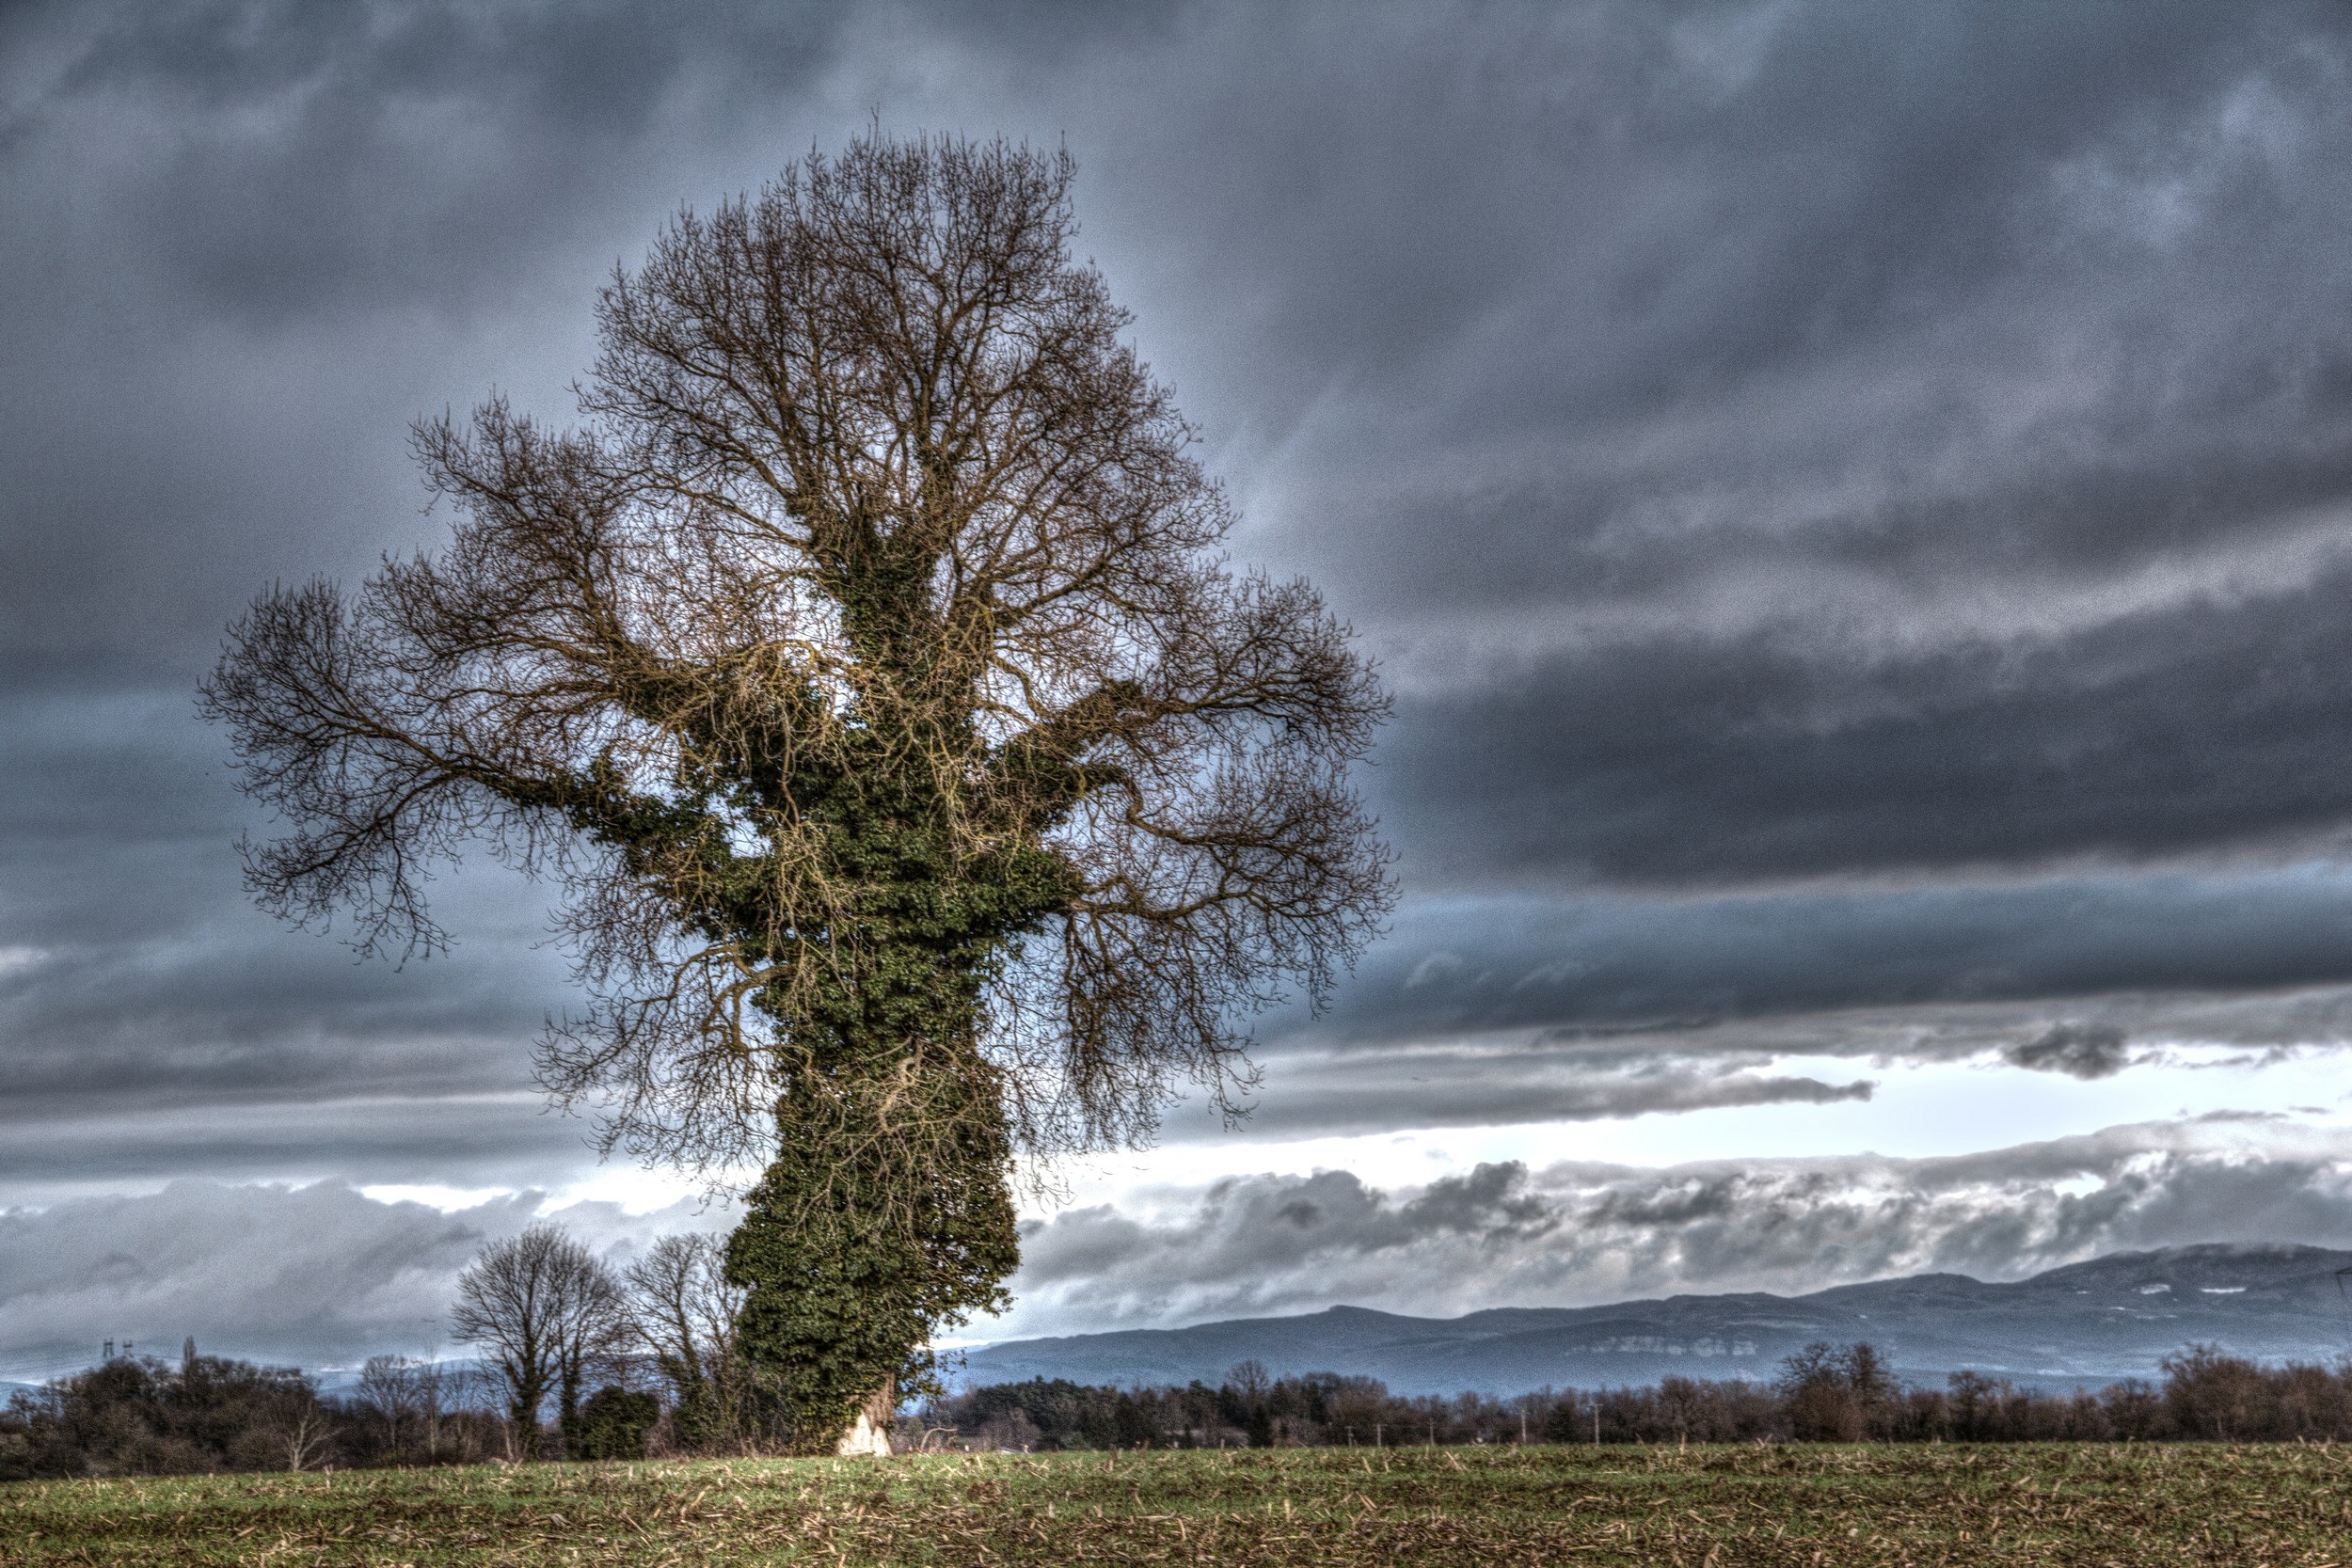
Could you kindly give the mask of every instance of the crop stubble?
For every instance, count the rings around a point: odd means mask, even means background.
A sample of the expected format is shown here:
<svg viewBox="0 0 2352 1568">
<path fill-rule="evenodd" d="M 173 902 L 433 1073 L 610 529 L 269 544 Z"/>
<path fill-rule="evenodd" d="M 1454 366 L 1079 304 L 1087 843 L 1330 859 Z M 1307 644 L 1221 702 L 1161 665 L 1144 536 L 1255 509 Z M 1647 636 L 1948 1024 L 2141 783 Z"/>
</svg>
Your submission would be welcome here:
<svg viewBox="0 0 2352 1568">
<path fill-rule="evenodd" d="M 2033 1447 L 1483 1448 L 931 1456 L 883 1461 L 727 1461 L 64 1481 L 0 1486 L 0 1568 L 108 1568 L 115 1564 L 355 1565 L 857 1563 L 969 1565 L 1016 1563 L 1303 1565 L 1531 1563 L 1684 1565 L 2168 1564 L 2352 1568 L 2352 1449 L 2312 1446 L 2080 1446 Z"/>
</svg>

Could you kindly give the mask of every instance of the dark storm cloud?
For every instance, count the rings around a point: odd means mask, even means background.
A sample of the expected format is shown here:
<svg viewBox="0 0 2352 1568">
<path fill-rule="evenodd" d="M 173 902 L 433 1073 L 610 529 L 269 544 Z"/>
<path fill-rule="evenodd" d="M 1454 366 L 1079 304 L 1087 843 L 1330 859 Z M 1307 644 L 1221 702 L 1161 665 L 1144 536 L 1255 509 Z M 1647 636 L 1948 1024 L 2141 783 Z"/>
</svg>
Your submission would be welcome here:
<svg viewBox="0 0 2352 1568">
<path fill-rule="evenodd" d="M 2043 1000 L 2133 994 L 2198 997 L 2252 994 L 2305 1039 L 2352 1038 L 2352 1019 L 2302 1007 L 2290 993 L 2352 982 L 2352 875 L 2306 867 L 2287 873 L 2062 878 L 2035 883 L 1874 890 L 1825 889 L 1699 897 L 1490 895 L 1428 901 L 1406 911 L 1325 1020 L 1285 1019 L 1267 1033 L 1270 1047 L 1394 1042 L 1506 1031 L 1638 1045 L 1645 1036 L 1719 1030 L 1733 1043 L 1758 1022 L 1875 1008 L 1883 1038 L 1899 1011 L 1999 1004 L 2051 1023 Z M 2242 1026 L 2204 1021 L 2212 1037 L 2236 1039 Z"/>
<path fill-rule="evenodd" d="M 548 1016 L 574 1003 L 561 957 L 538 948 L 548 894 L 509 878 L 465 873 L 441 879 L 440 895 L 476 941 L 405 968 L 358 963 L 328 938 L 282 930 L 242 897 L 233 844 L 245 818 L 184 698 L 55 691 L 0 701 L 11 762 L 0 779 L 0 1042 L 5 1042 L 7 1092 L 0 1094 L 0 1193 L 18 1196 L 201 1170 L 229 1175 L 525 1184 L 583 1170 L 592 1161 L 583 1122 L 547 1116 L 531 1085 L 527 1046 Z"/>
<path fill-rule="evenodd" d="M 1486 1165 L 1412 1194 L 1385 1194 L 1346 1171 L 1231 1179 L 1187 1193 L 1159 1193 L 1138 1212 L 1106 1205 L 1072 1210 L 1026 1229 L 1017 1330 L 1025 1335 L 1183 1323 L 1232 1316 L 1305 1311 L 1342 1303 L 1438 1316 L 1504 1305 L 1581 1305 L 1688 1291 L 1762 1290 L 1794 1293 L 1891 1275 L 1947 1270 L 1984 1278 L 2012 1278 L 2113 1251 L 2255 1238 L 2342 1247 L 2352 1241 L 2352 1185 L 2344 1174 L 2342 1135 L 2312 1133 L 2306 1146 L 2249 1157 L 2223 1125 L 2173 1123 L 2138 1126 L 1950 1159 L 1896 1161 L 1876 1156 L 1642 1169 L 1597 1164 Z"/>
<path fill-rule="evenodd" d="M 1271 1141 L 1370 1135 L 1405 1129 L 1489 1128 L 1608 1120 L 1758 1106 L 1821 1106 L 1872 1100 L 1879 1084 L 1851 1062 L 1826 1073 L 1779 1071 L 1781 1055 L 1913 1061 L 1980 1056 L 2014 1028 L 1946 1029 L 1922 1040 L 1916 1029 L 1864 1031 L 1843 1014 L 1835 1021 L 1793 1020 L 1763 1037 L 1706 1027 L 1644 1033 L 1610 1043 L 1505 1034 L 1440 1041 L 1351 1039 L 1335 1049 L 1316 1050 L 1280 1041 L 1258 1053 L 1261 1072 L 1238 1124 L 1198 1103 L 1171 1108 L 1157 1132 L 1160 1143 L 1225 1146 L 1242 1136 Z"/>
<path fill-rule="evenodd" d="M 1454 880 L 1721 882 L 1891 868 L 2158 858 L 2249 844 L 2276 853 L 2335 837 L 2344 820 L 2345 502 L 2352 477 L 2352 268 L 2334 238 L 2352 203 L 2339 100 L 2345 43 L 2306 8 L 2211 12 L 1808 8 L 1783 9 L 1740 34 L 1725 12 L 1603 29 L 1588 71 L 1530 48 L 1564 87 L 1557 138 L 1537 152 L 1512 68 L 1492 61 L 1502 134 L 1431 203 L 1441 215 L 1341 256 L 1325 206 L 1303 230 L 1265 211 L 1267 232 L 1311 242 L 1327 310 L 1452 277 L 1427 310 L 1366 311 L 1359 342 L 1262 483 L 1301 530 L 1337 510 L 1370 546 L 1311 555 L 1386 644 L 1407 692 L 1378 787 L 1419 888 Z"/>
<path fill-rule="evenodd" d="M 2340 565 L 2296 593 L 2153 610 L 2072 635 L 2022 637 L 1860 662 L 1816 656 L 1763 634 L 1720 643 L 1664 638 L 1556 657 L 1506 683 L 1413 699 L 1390 748 L 1380 787 L 1432 879 L 1723 882 L 1848 872 L 2022 864 L 2093 857 L 2124 863 L 2244 847 L 2341 849 L 2352 808 L 2352 770 L 2344 767 L 2352 706 L 2352 571 Z"/>
<path fill-rule="evenodd" d="M 1597 1045 L 1589 1042 L 1514 1038 L 1439 1044 L 1401 1043 L 1319 1053 L 1277 1048 L 1267 1053 L 1263 1080 L 1246 1123 L 1251 1133 L 1271 1138 L 1373 1133 L 1405 1125 L 1424 1128 L 1596 1120 L 1744 1106 L 1824 1104 L 1870 1099 L 1876 1085 L 1867 1078 L 1839 1081 L 1773 1072 L 1772 1053 L 1682 1039 Z M 1206 1117 L 1179 1117 L 1168 1131 L 1171 1137 L 1215 1136 L 1197 1124 Z"/>
<path fill-rule="evenodd" d="M 239 599 L 274 577 L 352 571 L 423 534 L 403 445 L 410 418 L 482 395 L 494 379 L 531 393 L 558 390 L 585 347 L 585 300 L 602 270 L 691 191 L 675 177 L 648 174 L 735 121 L 733 94 L 706 104 L 701 89 L 758 82 L 787 96 L 824 66 L 834 8 L 755 7 L 682 29 L 641 7 L 252 5 L 21 7 L 11 14 L 0 186 L 14 216 L 0 249 L 15 307 L 0 331 L 12 421 L 0 448 L 21 478 L 0 516 L 20 568 L 2 588 L 17 676 L 112 667 L 183 689 Z"/>
<path fill-rule="evenodd" d="M 1551 37 L 1470 31 L 1428 76 L 1475 55 L 1486 95 L 1415 92 L 1384 143 L 1356 99 L 1338 94 L 1340 131 L 1377 142 L 1391 188 L 1380 244 L 1366 246 L 1338 215 L 1370 194 L 1332 169 L 1345 195 L 1290 221 L 1266 201 L 1260 245 L 1308 248 L 1298 316 L 1344 338 L 1350 358 L 1304 331 L 1282 345 L 1336 378 L 1284 458 L 1306 471 L 1278 484 L 1356 512 L 1378 547 L 1332 553 L 1327 568 L 1425 642 L 1485 635 L 1500 611 L 1548 614 L 1555 636 L 1619 617 L 1749 616 L 1830 622 L 1900 607 L 1933 624 L 1984 587 L 2048 593 L 2054 569 L 2099 578 L 2203 538 L 2239 540 L 2299 500 L 2340 496 L 2347 265 L 2331 239 L 2347 198 L 2334 100 L 2344 51 L 2312 9 L 2267 7 L 2221 17 L 2191 8 L 1809 8 L 1566 10 Z M 1427 131 L 1485 112 L 1477 157 Z M 1385 294 L 1413 309 L 1361 310 Z"/>
<path fill-rule="evenodd" d="M 2336 740 L 2352 716 L 2352 260 L 2351 28 L 2336 8 L 2298 5 L 866 6 L 15 6 L 0 18 L 0 1038 L 6 1181 L 200 1170 L 408 1179 L 437 1161 L 488 1181 L 578 1160 L 580 1125 L 532 1116 L 526 1042 L 567 993 L 560 956 L 535 948 L 546 894 L 470 871 L 447 882 L 459 954 L 396 974 L 262 921 L 235 890 L 232 840 L 253 827 L 185 705 L 227 620 L 266 581 L 342 575 L 435 536 L 403 450 L 406 421 L 500 387 L 561 419 L 597 281 L 684 201 L 702 206 L 864 126 L 1005 131 L 1077 153 L 1086 238 L 1248 515 L 1239 551 L 1327 584 L 1405 693 L 1373 782 L 1417 902 L 1320 1032 L 1270 1030 L 1269 1132 L 1850 1098 L 1868 1080 L 1775 1071 L 1772 1050 L 2001 1052 L 2148 992 L 2213 999 L 2352 982 L 2352 894 L 2282 861 L 2339 850 L 2352 809 Z M 2343 1030 L 2331 1012 L 2280 1000 L 2243 1031 Z M 2134 1042 L 2173 1038 L 2160 1007 L 2133 1016 Z"/>
<path fill-rule="evenodd" d="M 2114 1026 L 2060 1022 L 2032 1039 L 2010 1047 L 2002 1053 L 2010 1064 L 2032 1070 L 2054 1071 L 2088 1081 L 2115 1075 L 2129 1063 L 2124 1034 Z"/>
<path fill-rule="evenodd" d="M 112 178 L 103 209 L 63 191 L 53 199 L 99 234 L 144 244 L 133 262 L 194 308 L 270 330 L 340 307 L 372 313 L 420 303 L 440 310 L 528 288 L 532 250 L 579 241 L 682 119 L 693 121 L 697 89 L 759 76 L 769 92 L 793 94 L 828 63 L 841 9 L 811 5 L 644 8 L 621 3 L 314 7 L 284 0 L 226 0 L 160 9 L 139 6 L 49 8 L 46 27 L 21 18 L 22 65 L 10 125 L 17 138 L 45 138 L 94 127 L 104 135 L 79 155 Z"/>
</svg>

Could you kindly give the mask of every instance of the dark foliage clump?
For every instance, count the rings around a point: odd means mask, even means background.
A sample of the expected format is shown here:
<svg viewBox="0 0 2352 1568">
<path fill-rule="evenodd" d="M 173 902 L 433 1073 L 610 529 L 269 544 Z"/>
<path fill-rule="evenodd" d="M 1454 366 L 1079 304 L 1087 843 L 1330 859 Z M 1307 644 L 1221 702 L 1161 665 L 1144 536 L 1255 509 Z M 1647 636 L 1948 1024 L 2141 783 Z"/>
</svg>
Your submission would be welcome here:
<svg viewBox="0 0 2352 1568">
<path fill-rule="evenodd" d="M 268 1468 L 303 1470 L 330 1458 L 336 1418 L 300 1371 L 192 1354 L 177 1370 L 157 1359 L 121 1357 L 57 1381 L 38 1392 L 14 1394 L 0 1423 L 0 1479 L 96 1475 L 150 1475 Z"/>
<path fill-rule="evenodd" d="M 585 1461 L 643 1459 L 646 1456 L 648 1433 L 663 1415 L 660 1401 L 654 1395 L 608 1386 L 598 1390 L 580 1406 L 567 1433 L 567 1457 Z"/>
<path fill-rule="evenodd" d="M 12 1397 L 0 1413 L 0 1481 L 451 1464 L 516 1457 L 518 1439 L 507 1421 L 484 1405 L 491 1396 L 476 1378 L 391 1355 L 372 1359 L 350 1399 L 326 1398 L 301 1370 L 194 1354 L 193 1348 L 176 1367 L 153 1358 L 119 1357 Z"/>
</svg>

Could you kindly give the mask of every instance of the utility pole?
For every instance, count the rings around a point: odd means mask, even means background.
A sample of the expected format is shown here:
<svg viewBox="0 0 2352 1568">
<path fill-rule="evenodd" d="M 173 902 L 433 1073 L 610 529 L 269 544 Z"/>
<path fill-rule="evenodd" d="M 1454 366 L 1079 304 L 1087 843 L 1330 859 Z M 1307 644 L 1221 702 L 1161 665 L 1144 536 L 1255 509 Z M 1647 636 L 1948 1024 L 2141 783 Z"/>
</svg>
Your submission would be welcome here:
<svg viewBox="0 0 2352 1568">
<path fill-rule="evenodd" d="M 1382 1446 L 1381 1434 L 1383 1423 L 1375 1423 L 1375 1429 L 1376 1449 Z"/>
<path fill-rule="evenodd" d="M 1594 1446 L 1597 1449 L 1600 1444 L 1600 1415 L 1597 1401 L 1596 1401 L 1593 1415 Z"/>
</svg>

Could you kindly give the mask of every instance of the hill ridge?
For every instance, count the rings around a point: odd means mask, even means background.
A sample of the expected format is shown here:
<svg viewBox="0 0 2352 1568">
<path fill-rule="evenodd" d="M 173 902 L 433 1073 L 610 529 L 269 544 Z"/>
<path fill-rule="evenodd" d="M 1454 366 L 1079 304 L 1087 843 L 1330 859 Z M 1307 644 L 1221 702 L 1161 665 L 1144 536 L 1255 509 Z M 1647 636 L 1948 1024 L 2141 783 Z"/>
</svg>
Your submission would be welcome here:
<svg viewBox="0 0 2352 1568">
<path fill-rule="evenodd" d="M 2157 1377 L 2163 1358 L 2193 1343 L 2213 1342 L 2259 1359 L 2332 1360 L 2345 1352 L 2352 1323 L 2334 1275 L 2352 1265 L 2352 1252 L 2288 1242 L 2204 1243 L 2113 1253 L 2054 1267 L 2019 1280 L 1988 1281 L 1947 1270 L 1835 1286 L 1795 1296 L 1765 1291 L 1683 1293 L 1584 1307 L 1495 1307 L 1452 1318 L 1419 1317 L 1343 1304 L 1279 1317 L 1216 1319 L 1174 1328 L 1133 1328 L 996 1342 L 966 1351 L 958 1381 L 967 1385 L 1050 1377 L 1122 1386 L 1218 1381 L 1234 1363 L 1254 1358 L 1278 1375 L 1325 1371 L 1375 1376 L 1402 1393 L 1442 1393 L 1648 1383 L 1668 1376 L 1770 1378 L 1781 1358 L 1812 1340 L 1872 1340 L 1908 1380 L 1935 1383 L 1963 1367 L 2045 1387 Z"/>
</svg>

